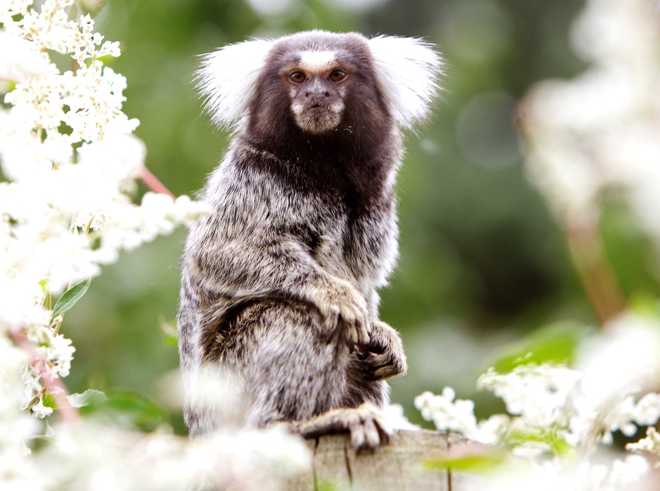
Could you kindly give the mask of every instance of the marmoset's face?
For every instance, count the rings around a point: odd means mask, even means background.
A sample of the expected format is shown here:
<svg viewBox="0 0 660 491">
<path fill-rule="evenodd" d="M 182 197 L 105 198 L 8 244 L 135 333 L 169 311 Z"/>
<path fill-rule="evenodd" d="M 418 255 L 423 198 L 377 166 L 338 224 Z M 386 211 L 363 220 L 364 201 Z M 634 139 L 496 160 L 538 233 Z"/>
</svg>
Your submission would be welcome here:
<svg viewBox="0 0 660 491">
<path fill-rule="evenodd" d="M 285 85 L 290 98 L 290 109 L 296 123 L 303 131 L 313 134 L 322 134 L 336 129 L 342 120 L 345 108 L 345 98 L 354 68 L 347 62 L 342 63 L 333 51 L 309 51 L 300 51 L 295 57 L 293 62 L 285 64 L 280 71 L 280 77 Z"/>
<path fill-rule="evenodd" d="M 318 137 L 322 140 L 337 137 L 344 141 L 350 140 L 365 145 L 374 142 L 387 133 L 391 120 L 375 74 L 372 56 L 366 40 L 361 35 L 325 33 L 313 31 L 283 38 L 274 44 L 262 69 L 255 90 L 255 95 L 250 104 L 250 116 L 249 131 L 254 139 L 269 139 L 273 145 L 299 145 L 295 141 L 300 135 Z"/>
</svg>

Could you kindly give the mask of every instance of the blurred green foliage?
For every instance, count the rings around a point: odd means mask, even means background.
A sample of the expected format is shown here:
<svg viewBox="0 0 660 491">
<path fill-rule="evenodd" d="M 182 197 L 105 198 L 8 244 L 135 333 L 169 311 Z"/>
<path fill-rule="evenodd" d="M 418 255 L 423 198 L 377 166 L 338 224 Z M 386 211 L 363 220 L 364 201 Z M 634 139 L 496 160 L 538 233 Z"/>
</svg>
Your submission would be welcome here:
<svg viewBox="0 0 660 491">
<path fill-rule="evenodd" d="M 272 35 L 312 28 L 421 36 L 436 44 L 446 59 L 444 89 L 429 123 L 408 137 L 407 156 L 399 178 L 401 253 L 399 267 L 382 296 L 382 318 L 401 330 L 409 357 L 410 375 L 393 383 L 393 400 L 404 403 L 411 417 L 419 419 L 411 405 L 414 395 L 450 384 L 466 397 L 477 397 L 477 407 L 493 410 L 493 402 L 473 393 L 476 375 L 498 357 L 501 348 L 544 325 L 568 319 L 591 324 L 593 316 L 571 264 L 563 238 L 538 193 L 526 179 L 515 123 L 516 103 L 538 79 L 573 76 L 584 67 L 570 50 L 570 22 L 584 2 L 571 0 L 388 0 L 358 11 L 341 6 L 351 2 L 331 0 L 289 1 L 289 9 L 262 15 L 251 6 L 269 2 L 234 0 L 110 0 L 97 17 L 101 32 L 122 44 L 123 55 L 111 66 L 128 77 L 126 112 L 142 122 L 136 133 L 148 144 L 148 165 L 175 194 L 194 194 L 224 153 L 228 135 L 212 127 L 202 112 L 191 81 L 200 53 L 253 36 Z M 186 231 L 181 230 L 124 256 L 93 282 L 89 292 L 66 318 L 64 329 L 79 349 L 68 382 L 74 391 L 88 388 L 133 390 L 159 400 L 159 378 L 179 364 L 171 333 L 177 305 L 179 274 L 178 261 Z M 604 228 L 607 249 L 627 292 L 634 292 L 640 284 L 656 288 L 649 266 L 649 247 L 624 211 L 614 207 L 607 213 Z"/>
<path fill-rule="evenodd" d="M 560 364 L 572 365 L 575 360 L 580 344 L 590 332 L 585 326 L 567 321 L 546 326 L 534 332 L 521 341 L 515 343 L 507 348 L 503 348 L 501 357 L 491 364 L 496 371 L 502 374 L 511 372 L 517 367 L 523 365 Z"/>
<path fill-rule="evenodd" d="M 479 473 L 483 474 L 495 471 L 505 462 L 507 455 L 505 451 L 499 448 L 481 448 L 479 452 L 470 453 L 457 457 L 441 457 L 429 460 L 424 463 L 425 468 L 431 470 L 446 470 L 470 473 Z"/>
</svg>

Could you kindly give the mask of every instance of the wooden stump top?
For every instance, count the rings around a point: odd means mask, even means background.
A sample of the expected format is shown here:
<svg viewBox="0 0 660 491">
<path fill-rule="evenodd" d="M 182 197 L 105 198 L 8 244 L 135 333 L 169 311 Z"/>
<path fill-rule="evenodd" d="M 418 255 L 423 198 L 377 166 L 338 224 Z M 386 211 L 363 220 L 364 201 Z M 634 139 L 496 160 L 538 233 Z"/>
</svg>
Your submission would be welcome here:
<svg viewBox="0 0 660 491">
<path fill-rule="evenodd" d="M 366 491 L 466 491 L 480 489 L 473 476 L 457 475 L 451 471 L 426 469 L 423 465 L 427 460 L 446 456 L 455 438 L 444 433 L 423 430 L 415 431 L 402 430 L 393 435 L 390 443 L 371 452 L 357 453 L 352 449 L 347 435 L 327 435 L 307 442 L 313 456 L 313 466 L 309 471 L 290 483 L 285 489 L 293 491 L 341 491 L 345 490 Z"/>
</svg>

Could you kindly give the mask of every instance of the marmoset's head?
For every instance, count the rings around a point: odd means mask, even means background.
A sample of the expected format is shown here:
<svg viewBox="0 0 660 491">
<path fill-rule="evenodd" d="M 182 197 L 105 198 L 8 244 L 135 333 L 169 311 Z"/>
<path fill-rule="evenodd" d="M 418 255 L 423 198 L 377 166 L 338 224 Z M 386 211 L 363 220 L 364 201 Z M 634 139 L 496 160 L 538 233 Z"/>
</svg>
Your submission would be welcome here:
<svg viewBox="0 0 660 491">
<path fill-rule="evenodd" d="M 319 134 L 334 130 L 340 125 L 346 105 L 347 92 L 356 90 L 364 92 L 364 88 L 353 86 L 369 84 L 369 80 L 359 72 L 359 47 L 352 50 L 339 49 L 318 51 L 306 49 L 295 50 L 286 42 L 271 56 L 270 68 L 263 78 L 263 84 L 278 97 L 289 98 L 291 113 L 296 123 L 302 131 L 314 134 Z"/>
<path fill-rule="evenodd" d="M 437 89 L 436 81 L 442 63 L 432 47 L 419 39 L 381 36 L 369 39 L 357 33 L 332 33 L 321 31 L 309 31 L 273 40 L 253 40 L 227 46 L 205 56 L 198 77 L 200 91 L 206 97 L 207 107 L 217 125 L 273 137 L 282 136 L 287 132 L 301 132 L 307 136 L 338 133 L 357 136 L 368 127 L 372 131 L 385 131 L 393 124 L 405 129 L 427 115 L 430 102 Z"/>
</svg>

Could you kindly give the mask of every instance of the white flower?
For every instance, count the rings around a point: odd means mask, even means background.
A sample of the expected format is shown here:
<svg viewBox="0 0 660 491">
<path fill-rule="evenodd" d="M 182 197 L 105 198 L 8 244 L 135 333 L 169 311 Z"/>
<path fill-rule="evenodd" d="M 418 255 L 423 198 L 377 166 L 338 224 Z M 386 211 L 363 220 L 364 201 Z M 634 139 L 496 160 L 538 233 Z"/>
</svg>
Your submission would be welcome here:
<svg viewBox="0 0 660 491">
<path fill-rule="evenodd" d="M 27 355 L 16 347 L 5 337 L 0 334 L 0 392 L 1 396 L 0 401 L 0 486 L 9 489 L 32 489 L 40 489 L 37 480 L 38 473 L 31 459 L 30 443 L 39 431 L 39 423 L 32 417 L 23 411 L 24 401 L 24 390 L 23 385 L 24 375 L 27 370 Z"/>
<path fill-rule="evenodd" d="M 4 301 L 0 314 L 0 336 L 10 330 L 25 331 L 37 354 L 41 356 L 50 375 L 64 377 L 68 375 L 75 350 L 70 341 L 57 331 L 45 302 L 58 296 L 71 285 L 100 274 L 100 265 L 116 261 L 120 251 L 136 247 L 160 234 L 171 232 L 179 223 L 191 223 L 208 209 L 182 196 L 176 201 L 166 196 L 146 195 L 141 205 L 133 204 L 132 195 L 146 157 L 145 145 L 132 134 L 139 121 L 127 117 L 122 110 L 127 79 L 103 64 L 102 57 L 120 55 L 118 44 L 106 41 L 94 28 L 94 22 L 90 16 L 71 17 L 72 0 L 45 0 L 34 6 L 31 1 L 4 0 L 0 6 L 0 46 L 0 78 L 15 81 L 15 87 L 1 97 L 9 109 L 0 108 L 0 165 L 9 182 L 0 183 L 0 293 Z M 51 412 L 43 403 L 44 389 L 40 375 L 35 368 L 25 371 L 25 404 L 39 417 Z M 48 51 L 57 51 L 72 58 L 76 63 L 63 73 L 50 60 Z"/>
<path fill-rule="evenodd" d="M 478 432 L 477 422 L 474 412 L 474 403 L 469 400 L 455 400 L 455 393 L 453 389 L 449 387 L 445 387 L 440 395 L 435 395 L 429 392 L 425 392 L 415 398 L 415 406 L 421 413 L 423 418 L 434 423 L 437 429 L 441 431 L 451 431 L 460 433 L 464 435 L 468 438 L 477 438 Z"/>
<path fill-rule="evenodd" d="M 420 428 L 409 421 L 405 416 L 403 408 L 400 404 L 389 404 L 383 408 L 382 415 L 386 422 L 386 426 L 395 430 L 419 430 Z"/>
<path fill-rule="evenodd" d="M 42 400 L 40 399 L 38 402 L 31 406 L 32 413 L 37 417 L 41 419 L 45 418 L 53 413 L 53 409 L 44 405 Z"/>
<path fill-rule="evenodd" d="M 70 489 L 92 489 L 133 490 L 138 482 L 139 488 L 145 490 L 205 488 L 226 489 L 230 486 L 246 490 L 279 489 L 283 480 L 309 468 L 310 460 L 309 452 L 301 439 L 288 434 L 280 427 L 266 430 L 218 431 L 193 440 L 175 436 L 166 430 L 158 431 L 146 437 L 142 434 L 92 423 L 82 423 L 74 426 L 55 428 L 52 445 L 35 457 L 43 472 L 51 480 L 50 488 L 55 489 L 65 484 Z"/>
<path fill-rule="evenodd" d="M 660 394 L 646 394 L 636 402 L 635 397 L 648 373 L 633 370 L 626 375 L 627 386 L 622 386 L 614 380 L 606 392 L 602 392 L 603 384 L 591 373 L 555 365 L 521 365 L 508 373 L 500 374 L 491 369 L 479 378 L 478 387 L 491 391 L 505 402 L 509 414 L 495 415 L 484 421 L 477 422 L 472 401 L 455 400 L 454 391 L 447 387 L 440 396 L 427 392 L 417 397 L 415 403 L 423 418 L 433 422 L 439 430 L 456 432 L 471 440 L 486 444 L 509 446 L 516 457 L 539 461 L 554 453 L 560 456 L 570 448 L 586 453 L 600 442 L 612 444 L 612 432 L 619 431 L 628 436 L 634 435 L 640 426 L 656 424 L 660 416 Z M 626 345 L 617 339 L 625 334 L 624 326 L 631 329 L 630 340 L 635 341 L 634 325 L 623 324 L 624 332 L 610 331 L 586 345 L 591 348 L 582 356 L 592 361 L 608 359 L 610 343 Z M 618 367 L 626 371 L 628 367 L 624 363 Z"/>
<path fill-rule="evenodd" d="M 212 212 L 211 206 L 203 201 L 192 201 L 188 196 L 182 195 L 175 200 L 174 214 L 177 221 L 185 223 L 189 225 L 199 218 Z"/>
<path fill-rule="evenodd" d="M 585 442 L 601 436 L 608 442 L 611 438 L 610 432 L 620 430 L 629 435 L 634 434 L 636 429 L 633 423 L 646 424 L 654 424 L 660 414 L 657 397 L 650 394 L 635 404 L 633 396 L 643 390 L 651 388 L 660 374 L 660 361 L 657 355 L 660 345 L 660 324 L 652 319 L 632 314 L 625 314 L 612 321 L 602 335 L 589 340 L 582 345 L 578 357 L 578 368 L 582 374 L 579 390 L 571 395 L 571 403 L 574 409 L 570 424 L 574 440 Z M 617 362 L 611 363 L 614 358 Z"/>
<path fill-rule="evenodd" d="M 609 485 L 615 489 L 627 489 L 631 484 L 638 483 L 647 473 L 649 469 L 648 462 L 642 457 L 634 455 L 630 455 L 621 460 L 615 460 L 612 465 L 609 477 Z"/>
<path fill-rule="evenodd" d="M 637 403 L 634 409 L 634 419 L 636 423 L 642 426 L 650 426 L 655 424 L 660 418 L 660 394 L 650 393 L 642 397 Z"/>
<path fill-rule="evenodd" d="M 606 453 L 600 453 L 588 459 L 583 459 L 579 461 L 567 460 L 563 461 L 555 460 L 521 467 L 514 462 L 509 463 L 493 474 L 489 474 L 487 479 L 478 480 L 482 491 L 526 491 L 530 489 L 542 491 L 554 491 L 558 489 L 570 491 L 640 491 L 653 489 L 648 479 L 648 465 L 644 460 L 634 456 L 628 456 L 623 459 L 617 459 Z"/>
<path fill-rule="evenodd" d="M 660 99 L 656 96 L 660 90 L 660 13 L 653 0 L 589 0 L 585 10 L 576 23 L 573 38 L 576 51 L 592 63 L 585 72 L 570 81 L 544 81 L 531 91 L 523 105 L 523 122 L 528 142 L 527 169 L 530 177 L 545 195 L 560 220 L 572 226 L 595 221 L 598 216 L 602 193 L 616 189 L 628 202 L 644 228 L 660 243 L 660 227 L 654 213 L 658 205 L 660 174 L 660 147 L 657 136 L 660 132 Z"/>
<path fill-rule="evenodd" d="M 4 0 L 0 5 L 0 22 L 4 24 L 8 24 L 11 18 L 15 16 L 21 16 L 25 14 L 30 6 L 33 2 L 33 0 Z"/>
<path fill-rule="evenodd" d="M 653 454 L 656 458 L 660 458 L 660 435 L 654 427 L 648 427 L 645 437 L 634 443 L 627 444 L 626 449 L 630 451 L 641 452 L 647 452 Z"/>
<path fill-rule="evenodd" d="M 565 367 L 546 365 L 541 366 L 533 365 L 524 365 L 515 368 L 512 372 L 505 374 L 499 374 L 491 369 L 479 378 L 478 383 L 479 387 L 493 392 L 497 396 L 503 399 L 510 414 L 520 416 L 524 422 L 530 426 L 541 428 L 564 424 L 566 419 L 566 407 L 569 394 L 573 391 L 580 377 L 579 373 Z"/>
<path fill-rule="evenodd" d="M 45 54 L 39 51 L 33 44 L 23 39 L 16 35 L 6 32 L 0 31 L 0 80 L 5 80 L 17 82 L 23 81 L 30 77 L 55 73 L 56 69 Z"/>
</svg>

